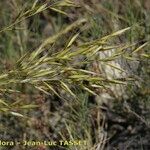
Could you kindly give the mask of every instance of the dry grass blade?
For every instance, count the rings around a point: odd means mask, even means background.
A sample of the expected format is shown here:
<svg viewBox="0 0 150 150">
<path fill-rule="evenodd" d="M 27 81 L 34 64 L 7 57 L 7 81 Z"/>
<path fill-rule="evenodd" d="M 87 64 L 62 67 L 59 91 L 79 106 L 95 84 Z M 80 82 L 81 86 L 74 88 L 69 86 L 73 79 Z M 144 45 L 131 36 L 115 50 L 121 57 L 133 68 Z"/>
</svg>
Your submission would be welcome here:
<svg viewBox="0 0 150 150">
<path fill-rule="evenodd" d="M 67 16 L 67 13 L 63 11 L 53 7 L 50 7 L 50 9 L 57 12 L 61 14 L 63 14 Z"/>
<path fill-rule="evenodd" d="M 23 109 L 29 109 L 38 108 L 39 106 L 38 105 L 28 104 L 29 105 L 24 105 L 19 108 Z"/>
<path fill-rule="evenodd" d="M 74 35 L 71 39 L 67 45 L 67 47 L 70 47 L 77 38 L 79 35 L 79 33 L 78 33 Z"/>
<path fill-rule="evenodd" d="M 17 112 L 12 112 L 11 110 L 10 114 L 14 115 L 12 116 L 21 117 L 25 117 L 25 116 Z"/>
<path fill-rule="evenodd" d="M 83 86 L 82 87 L 83 89 L 93 95 L 97 96 L 97 94 L 93 91 L 87 87 Z"/>
<path fill-rule="evenodd" d="M 148 42 L 147 42 L 143 44 L 133 51 L 132 53 L 136 53 L 143 49 L 144 47 L 148 45 Z"/>
<path fill-rule="evenodd" d="M 150 59 L 150 54 L 141 54 L 142 56 Z"/>
<path fill-rule="evenodd" d="M 59 92 L 55 92 L 57 91 L 49 84 L 45 82 L 42 83 L 44 83 L 47 88 L 48 86 L 48 89 L 58 96 L 60 98 L 62 97 L 57 93 Z"/>
<path fill-rule="evenodd" d="M 113 68 L 122 72 L 125 72 L 125 70 L 123 70 L 123 69 L 109 63 L 107 63 L 105 64 Z"/>
<path fill-rule="evenodd" d="M 9 106 L 4 100 L 0 99 L 0 104 L 2 104 L 8 107 Z"/>
<path fill-rule="evenodd" d="M 61 13 L 68 15 L 65 12 L 58 9 L 56 7 L 62 7 L 65 6 L 71 7 L 75 7 L 74 3 L 68 0 L 62 0 L 61 3 L 54 3 L 50 5 L 49 5 L 46 3 L 45 3 L 41 5 L 39 5 L 37 0 L 36 0 L 31 7 L 31 8 L 25 11 L 22 9 L 13 22 L 14 23 L 12 23 L 8 26 L 1 29 L 0 28 L 0 33 L 1 33 L 8 30 L 13 30 L 14 26 L 23 21 L 29 18 L 30 17 L 31 17 L 44 11 L 44 10 L 48 10 L 46 9 L 50 8 L 55 11 Z M 55 8 L 53 7 L 54 6 L 55 6 Z"/>
<path fill-rule="evenodd" d="M 76 96 L 68 86 L 68 85 L 61 81 L 60 80 L 61 86 L 64 90 L 68 92 L 74 97 L 76 97 Z"/>
<path fill-rule="evenodd" d="M 72 6 L 70 7 L 75 7 L 76 6 L 74 2 L 70 0 L 61 0 L 63 1 L 58 1 L 56 4 L 57 7 L 65 7 L 63 6 L 67 7 L 65 6 L 69 7 Z"/>
<path fill-rule="evenodd" d="M 109 35 L 102 38 L 103 40 L 107 40 L 115 36 L 121 35 L 122 34 L 127 31 L 131 29 L 131 27 L 127 27 L 127 28 L 117 31 Z"/>
<path fill-rule="evenodd" d="M 48 9 L 47 4 L 42 4 L 44 5 L 34 7 L 24 12 L 22 11 L 24 10 L 21 10 L 17 17 L 15 19 L 13 23 L 12 23 L 8 26 L 1 29 L 0 32 L 1 33 L 8 30 L 12 30 L 14 26 L 28 18 L 37 14 L 47 9 L 47 7 Z"/>
<path fill-rule="evenodd" d="M 72 30 L 77 27 L 79 27 L 79 26 L 87 21 L 86 19 L 82 19 L 75 21 L 75 22 L 68 26 L 57 34 L 44 40 L 38 49 L 32 53 L 30 59 L 32 60 L 43 51 L 45 50 L 43 49 L 44 47 L 53 43 L 57 41 L 58 38 Z"/>
</svg>

